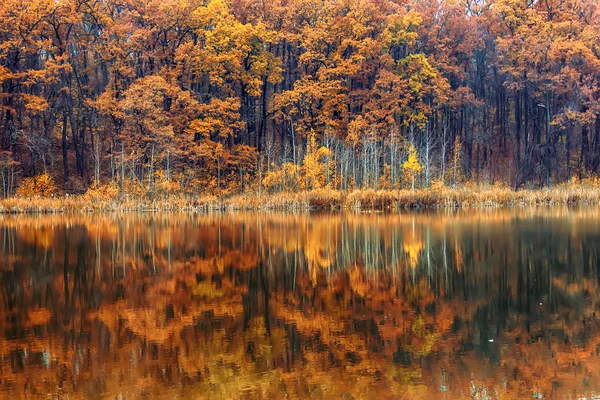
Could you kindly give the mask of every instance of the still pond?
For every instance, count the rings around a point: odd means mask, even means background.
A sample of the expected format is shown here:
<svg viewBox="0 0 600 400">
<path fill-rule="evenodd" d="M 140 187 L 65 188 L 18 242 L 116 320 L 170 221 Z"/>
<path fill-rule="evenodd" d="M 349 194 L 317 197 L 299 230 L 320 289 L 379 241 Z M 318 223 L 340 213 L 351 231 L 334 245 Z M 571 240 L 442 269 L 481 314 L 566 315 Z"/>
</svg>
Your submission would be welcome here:
<svg viewBox="0 0 600 400">
<path fill-rule="evenodd" d="M 511 209 L 358 214 L 354 213 L 184 215 L 180 214 L 0 216 L 0 398 L 133 399 L 327 398 L 358 399 L 362 398 L 437 399 L 592 398 L 600 394 L 600 208 L 517 208 Z"/>
</svg>

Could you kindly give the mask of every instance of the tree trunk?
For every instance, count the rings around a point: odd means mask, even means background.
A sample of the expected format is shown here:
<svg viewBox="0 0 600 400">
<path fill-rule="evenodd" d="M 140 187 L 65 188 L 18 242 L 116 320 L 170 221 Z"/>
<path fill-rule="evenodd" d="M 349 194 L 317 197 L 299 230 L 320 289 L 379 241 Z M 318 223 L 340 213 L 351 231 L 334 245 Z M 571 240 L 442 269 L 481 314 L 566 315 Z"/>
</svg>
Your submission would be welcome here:
<svg viewBox="0 0 600 400">
<path fill-rule="evenodd" d="M 515 136 L 516 148 L 515 155 L 516 165 L 515 184 L 515 190 L 517 186 L 519 181 L 519 176 L 521 173 L 521 148 L 522 126 L 522 117 L 521 96 L 521 92 L 516 90 L 515 95 L 514 103 L 515 111 Z"/>
<path fill-rule="evenodd" d="M 63 160 L 64 180 L 65 184 L 69 179 L 68 163 L 67 142 L 67 114 L 66 110 L 63 110 L 63 114 L 62 137 L 62 152 Z"/>
</svg>

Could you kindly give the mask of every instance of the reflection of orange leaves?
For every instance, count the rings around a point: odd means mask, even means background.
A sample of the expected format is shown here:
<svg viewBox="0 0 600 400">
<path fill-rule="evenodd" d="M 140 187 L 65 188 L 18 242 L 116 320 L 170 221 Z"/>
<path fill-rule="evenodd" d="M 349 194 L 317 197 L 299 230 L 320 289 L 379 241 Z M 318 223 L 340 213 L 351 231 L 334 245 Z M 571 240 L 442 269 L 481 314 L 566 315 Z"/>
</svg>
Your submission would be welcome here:
<svg viewBox="0 0 600 400">
<path fill-rule="evenodd" d="M 119 324 L 119 317 L 120 311 L 125 309 L 127 305 L 124 300 L 121 300 L 107 307 L 104 307 L 98 311 L 92 312 L 87 313 L 87 319 L 92 320 L 97 319 L 107 326 L 111 332 L 117 332 Z"/>
<path fill-rule="evenodd" d="M 351 268 L 348 271 L 349 282 L 352 289 L 355 293 L 362 297 L 364 297 L 368 293 L 369 289 L 369 285 L 365 282 L 364 273 L 363 269 L 355 265 Z"/>
<path fill-rule="evenodd" d="M 341 336 L 345 331 L 344 323 L 333 318 L 327 315 L 319 314 L 311 315 L 307 315 L 302 312 L 283 305 L 279 305 L 274 309 L 276 316 L 285 320 L 285 321 L 294 325 L 303 333 L 311 335 L 317 333 L 321 333 L 321 338 L 324 342 L 333 341 L 335 337 Z"/>
<path fill-rule="evenodd" d="M 404 236 L 403 241 L 403 251 L 407 256 L 410 267 L 414 269 L 417 266 L 421 252 L 425 247 L 423 242 L 413 229 L 410 234 Z"/>
<path fill-rule="evenodd" d="M 46 228 L 39 231 L 37 237 L 37 245 L 38 245 L 46 249 L 49 249 L 52 245 L 53 240 L 54 236 L 53 231 L 50 229 Z"/>
<path fill-rule="evenodd" d="M 238 316 L 243 314 L 244 309 L 241 294 L 226 301 L 220 301 L 205 307 L 204 306 L 202 310 L 205 312 L 211 312 L 215 317 L 234 316 Z"/>
<path fill-rule="evenodd" d="M 52 245 L 54 237 L 54 232 L 51 226 L 43 225 L 40 226 L 36 224 L 36 226 L 31 229 L 25 229 L 19 230 L 19 236 L 22 241 L 32 245 L 40 247 L 44 249 L 49 249 Z"/>
<path fill-rule="evenodd" d="M 580 362 L 588 359 L 592 356 L 592 352 L 590 350 L 577 348 L 570 346 L 565 345 L 564 348 L 555 349 L 554 352 L 556 361 L 558 365 L 567 369 L 573 365 L 575 365 Z"/>
<path fill-rule="evenodd" d="M 418 356 L 428 355 L 433 351 L 433 347 L 439 338 L 439 335 L 431 330 L 423 317 L 419 316 L 413 320 L 409 337 L 410 342 L 406 347 L 410 352 Z"/>
<path fill-rule="evenodd" d="M 93 218 L 95 219 L 90 219 L 90 221 L 86 223 L 87 232 L 90 237 L 94 241 L 98 239 L 106 240 L 110 240 L 118 237 L 120 232 L 120 228 L 118 224 L 111 220 L 105 218 L 99 219 Z"/>
<path fill-rule="evenodd" d="M 581 279 L 576 282 L 566 283 L 564 278 L 554 277 L 552 281 L 553 286 L 558 289 L 565 290 L 566 294 L 573 295 L 577 294 L 581 292 L 593 293 L 597 290 L 597 286 L 594 282 L 587 279 Z"/>
<path fill-rule="evenodd" d="M 456 310 L 451 309 L 447 304 L 442 304 L 441 309 L 437 312 L 435 317 L 436 331 L 437 333 L 442 334 L 449 330 L 454 322 L 454 318 L 456 314 Z"/>
<path fill-rule="evenodd" d="M 427 396 L 427 386 L 423 384 L 423 377 L 420 367 L 407 367 L 390 364 L 385 369 L 385 376 L 394 389 L 393 393 L 397 394 L 397 398 L 404 399 L 422 399 L 431 398 L 431 396 Z"/>
<path fill-rule="evenodd" d="M 378 326 L 379 333 L 383 340 L 390 343 L 395 343 L 396 340 L 408 330 L 410 329 L 410 320 L 403 318 L 402 314 L 399 314 L 392 317 L 385 316 L 379 323 L 379 328 Z M 396 349 L 390 346 L 385 349 L 393 353 Z"/>
<path fill-rule="evenodd" d="M 456 240 L 453 248 L 455 249 L 454 254 L 455 263 L 457 271 L 461 273 L 463 265 L 463 260 L 462 247 L 459 242 Z"/>
<path fill-rule="evenodd" d="M 215 259 L 215 263 L 218 273 L 222 275 L 225 269 L 225 260 L 224 262 L 223 258 L 217 258 Z"/>
<path fill-rule="evenodd" d="M 27 318 L 30 324 L 34 326 L 37 325 L 43 325 L 47 323 L 51 318 L 51 312 L 44 308 L 42 309 L 33 309 L 29 310 L 27 314 Z"/>
<path fill-rule="evenodd" d="M 325 244 L 317 242 L 316 243 L 309 239 L 304 250 L 305 256 L 309 264 L 315 267 L 319 267 L 325 269 L 330 267 L 333 263 L 334 259 L 332 254 L 329 254 L 328 248 Z"/>
<path fill-rule="evenodd" d="M 167 280 L 162 280 L 157 282 L 153 285 L 147 289 L 147 297 L 151 299 L 154 298 L 159 300 L 164 298 L 164 294 L 169 294 L 174 295 L 176 292 L 177 283 L 175 279 L 171 279 Z"/>
<path fill-rule="evenodd" d="M 167 340 L 174 332 L 171 326 L 162 326 L 159 321 L 164 320 L 164 316 L 155 309 L 128 309 L 123 311 L 121 317 L 127 320 L 128 324 L 127 325 L 130 330 L 137 335 L 143 337 L 152 342 L 161 343 Z"/>
<path fill-rule="evenodd" d="M 426 280 L 421 280 L 417 285 L 411 286 L 407 289 L 407 295 L 406 300 L 409 302 L 416 302 L 422 305 L 428 304 L 435 300 L 435 297 L 430 288 Z"/>
<path fill-rule="evenodd" d="M 217 261 L 217 265 L 221 268 L 232 267 L 238 270 L 249 270 L 255 268 L 259 262 L 257 254 L 253 253 L 243 253 L 237 250 L 235 251 L 231 251 L 226 253 L 222 258 Z"/>
<path fill-rule="evenodd" d="M 326 220 L 318 220 L 309 225 L 309 230 L 306 234 L 306 239 L 304 245 L 304 253 L 308 263 L 314 267 L 327 268 L 333 265 L 335 259 L 334 255 L 335 251 L 335 245 L 333 232 L 334 232 L 333 226 Z"/>
<path fill-rule="evenodd" d="M 193 272 L 199 273 L 205 276 L 209 277 L 220 272 L 216 262 L 214 260 L 210 260 L 199 258 L 190 260 L 192 267 Z"/>
<path fill-rule="evenodd" d="M 221 289 L 216 288 L 215 284 L 206 281 L 196 285 L 193 289 L 191 293 L 195 296 L 204 297 L 211 299 L 217 298 L 221 298 L 225 296 L 225 291 Z"/>
<path fill-rule="evenodd" d="M 188 374 L 191 375 L 197 374 L 199 371 L 203 371 L 206 365 L 206 362 L 204 356 L 201 352 L 195 352 L 192 357 L 182 353 L 178 359 L 178 364 L 180 368 Z"/>
</svg>

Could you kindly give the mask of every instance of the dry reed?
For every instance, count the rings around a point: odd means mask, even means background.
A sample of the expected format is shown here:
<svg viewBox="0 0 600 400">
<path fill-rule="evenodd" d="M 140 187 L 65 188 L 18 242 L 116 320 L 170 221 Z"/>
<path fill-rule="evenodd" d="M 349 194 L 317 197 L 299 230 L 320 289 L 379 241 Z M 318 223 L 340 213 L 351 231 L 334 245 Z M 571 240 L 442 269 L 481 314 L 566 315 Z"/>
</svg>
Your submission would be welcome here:
<svg viewBox="0 0 600 400">
<path fill-rule="evenodd" d="M 255 211 L 269 210 L 280 211 L 300 211 L 320 209 L 331 210 L 389 210 L 413 208 L 469 208 L 523 206 L 582 205 L 600 205 L 600 185 L 570 184 L 545 189 L 516 191 L 506 188 L 489 187 L 485 188 L 472 187 L 419 189 L 415 190 L 379 190 L 367 189 L 348 192 L 324 189 L 293 193 L 262 194 L 251 192 L 224 198 L 213 196 L 198 196 L 194 197 L 170 196 L 154 200 L 143 199 L 126 195 L 119 199 L 87 194 L 77 196 L 39 197 L 30 198 L 14 197 L 0 200 L 0 213 L 81 213 L 104 212 L 152 212 L 173 211 L 180 212 Z"/>
</svg>

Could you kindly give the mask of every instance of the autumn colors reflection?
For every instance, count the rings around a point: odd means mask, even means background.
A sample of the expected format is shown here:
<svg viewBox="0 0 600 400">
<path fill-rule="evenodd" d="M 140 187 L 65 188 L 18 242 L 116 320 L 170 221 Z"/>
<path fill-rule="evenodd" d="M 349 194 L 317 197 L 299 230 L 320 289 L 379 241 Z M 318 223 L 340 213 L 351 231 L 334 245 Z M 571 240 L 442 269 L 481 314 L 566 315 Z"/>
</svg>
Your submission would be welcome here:
<svg viewBox="0 0 600 400">
<path fill-rule="evenodd" d="M 201 216 L 155 215 L 0 217 L 0 315 L 0 397 L 137 398 L 148 396 L 159 398 L 363 398 L 374 391 L 382 396 L 401 398 L 587 398 L 600 390 L 600 320 L 595 314 L 600 305 L 600 211 L 561 208 L 383 214 L 238 214 Z"/>
</svg>

